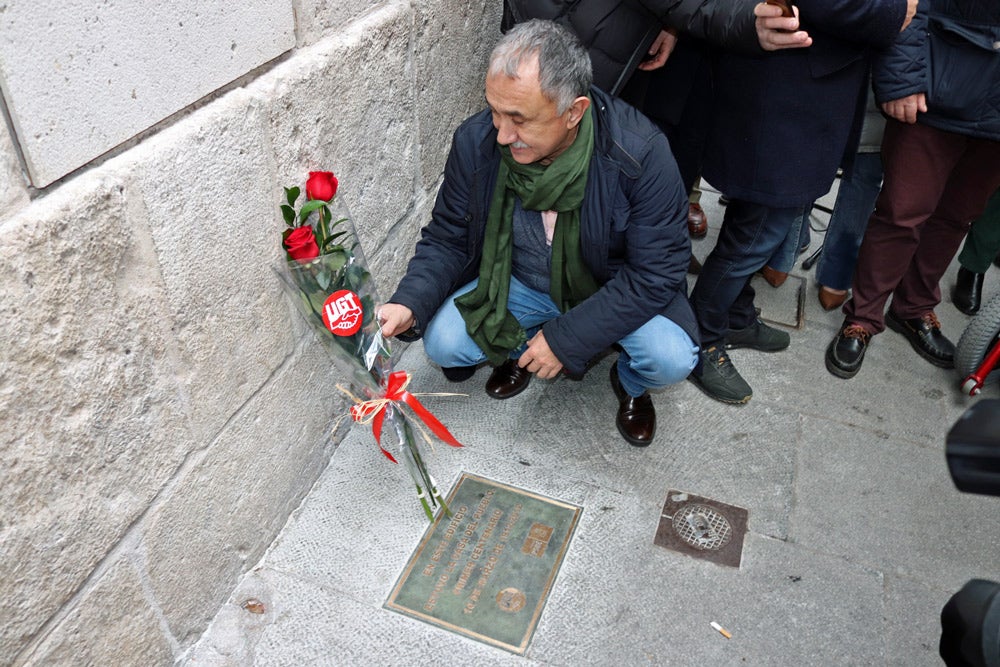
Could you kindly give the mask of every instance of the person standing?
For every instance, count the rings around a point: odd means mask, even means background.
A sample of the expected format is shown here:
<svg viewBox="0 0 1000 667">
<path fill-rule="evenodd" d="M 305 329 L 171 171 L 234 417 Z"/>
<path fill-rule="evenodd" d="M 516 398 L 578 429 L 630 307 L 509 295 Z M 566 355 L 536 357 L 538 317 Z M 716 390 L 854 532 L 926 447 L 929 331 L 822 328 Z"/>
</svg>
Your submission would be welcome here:
<svg viewBox="0 0 1000 667">
<path fill-rule="evenodd" d="M 815 274 L 818 285 L 818 300 L 824 310 L 831 311 L 842 306 L 847 299 L 861 243 L 882 183 L 881 145 L 886 121 L 875 103 L 873 94 L 869 93 L 859 148 L 852 165 L 843 171 Z"/>
<path fill-rule="evenodd" d="M 901 35 L 890 50 L 876 60 L 873 76 L 876 98 L 888 116 L 882 148 L 884 182 L 861 247 L 852 286 L 853 297 L 842 307 L 846 319 L 824 355 L 827 368 L 835 377 L 850 378 L 859 372 L 871 337 L 882 332 L 886 326 L 903 335 L 918 354 L 935 366 L 954 368 L 954 345 L 943 333 L 933 309 L 941 302 L 940 281 L 972 223 L 983 211 L 989 197 L 1000 187 L 1000 4 L 994 0 L 933 0 L 920 3 L 913 29 Z"/>
<path fill-rule="evenodd" d="M 746 348 L 775 353 L 791 344 L 788 333 L 765 325 L 757 316 L 750 279 L 774 254 L 796 222 L 806 215 L 814 202 L 831 188 L 838 166 L 856 153 L 865 101 L 863 93 L 868 76 L 870 47 L 886 45 L 911 22 L 917 0 L 806 0 L 795 5 L 813 43 L 809 49 L 784 50 L 753 58 L 734 53 L 721 53 L 715 75 L 715 118 L 705 154 L 703 176 L 730 199 L 716 246 L 707 257 L 691 295 L 702 341 L 699 364 L 689 378 L 707 395 L 724 403 L 743 404 L 754 394 L 730 360 L 727 349 Z"/>
<path fill-rule="evenodd" d="M 1000 189 L 991 196 L 982 215 L 973 222 L 958 257 L 960 265 L 955 284 L 952 291 L 952 301 L 957 309 L 967 315 L 973 315 L 979 311 L 982 303 L 982 290 L 985 274 L 991 263 L 1000 265 Z"/>
</svg>

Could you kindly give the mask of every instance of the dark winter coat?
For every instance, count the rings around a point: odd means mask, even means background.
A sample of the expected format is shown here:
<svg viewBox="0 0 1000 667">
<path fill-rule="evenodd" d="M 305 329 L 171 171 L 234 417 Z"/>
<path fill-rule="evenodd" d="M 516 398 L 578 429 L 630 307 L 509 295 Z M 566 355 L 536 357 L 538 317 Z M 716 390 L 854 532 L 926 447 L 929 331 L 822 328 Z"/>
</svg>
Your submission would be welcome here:
<svg viewBox="0 0 1000 667">
<path fill-rule="evenodd" d="M 666 27 L 676 28 L 698 37 L 710 39 L 713 43 L 748 53 L 760 53 L 753 12 L 754 0 L 505 0 L 503 31 L 515 23 L 534 18 L 554 20 L 570 28 L 580 39 L 588 50 L 593 65 L 595 86 L 616 95 L 647 54 L 648 49 L 659 32 Z"/>
<path fill-rule="evenodd" d="M 910 27 L 899 36 L 895 43 L 875 60 L 873 79 L 877 102 L 882 103 L 925 92 L 929 111 L 918 116 L 918 121 L 937 128 L 975 137 L 1000 140 L 1000 0 L 930 0 L 920 0 L 916 17 Z"/>
<path fill-rule="evenodd" d="M 796 0 L 802 26 L 813 38 L 812 46 L 802 49 L 790 49 L 751 57 L 724 52 L 717 60 L 713 128 L 706 148 L 703 174 L 707 181 L 729 196 L 772 207 L 807 206 L 829 190 L 839 165 L 852 158 L 858 146 L 872 46 L 887 46 L 897 35 L 905 17 L 906 0 Z"/>
<path fill-rule="evenodd" d="M 686 272 L 691 252 L 686 223 L 688 201 L 665 137 L 651 122 L 625 103 L 592 88 L 595 141 L 581 213 L 581 249 L 584 262 L 601 288 L 587 300 L 546 324 L 543 329 L 548 345 L 570 373 L 581 374 L 589 360 L 660 313 L 670 319 L 697 341 L 697 326 L 686 295 Z M 467 119 L 455 133 L 430 223 L 424 228 L 406 273 L 390 301 L 412 309 L 419 328 L 426 325 L 448 297 L 479 275 L 486 220 L 500 162 L 497 134 L 487 110 Z"/>
</svg>

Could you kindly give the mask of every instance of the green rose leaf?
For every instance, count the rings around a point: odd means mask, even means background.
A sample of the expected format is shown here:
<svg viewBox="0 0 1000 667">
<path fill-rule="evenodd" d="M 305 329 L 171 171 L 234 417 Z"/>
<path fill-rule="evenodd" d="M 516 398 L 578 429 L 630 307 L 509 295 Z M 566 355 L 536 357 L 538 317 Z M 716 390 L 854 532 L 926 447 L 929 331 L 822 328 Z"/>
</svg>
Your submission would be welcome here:
<svg viewBox="0 0 1000 667">
<path fill-rule="evenodd" d="M 299 213 L 299 218 L 300 222 L 304 222 L 311 213 L 320 208 L 325 207 L 326 202 L 319 200 L 312 200 L 305 204 L 301 209 Z"/>
<path fill-rule="evenodd" d="M 328 290 L 331 280 L 331 274 L 325 267 L 317 275 L 317 281 L 320 286 L 323 290 Z"/>
</svg>

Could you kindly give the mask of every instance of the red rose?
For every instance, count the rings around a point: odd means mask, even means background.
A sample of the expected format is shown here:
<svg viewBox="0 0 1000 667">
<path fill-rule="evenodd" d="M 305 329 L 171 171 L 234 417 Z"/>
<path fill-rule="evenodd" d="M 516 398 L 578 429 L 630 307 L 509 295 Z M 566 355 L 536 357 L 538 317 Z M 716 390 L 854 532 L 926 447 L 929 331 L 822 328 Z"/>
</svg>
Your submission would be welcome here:
<svg viewBox="0 0 1000 667">
<path fill-rule="evenodd" d="M 332 200 L 336 193 L 338 185 L 338 181 L 332 172 L 310 172 L 306 185 L 306 190 L 307 198 L 311 200 L 317 200 L 328 201 Z"/>
<path fill-rule="evenodd" d="M 307 225 L 293 229 L 284 239 L 283 244 L 289 255 L 292 259 L 302 263 L 306 263 L 316 258 L 319 254 L 319 250 L 313 230 L 310 226 Z"/>
</svg>

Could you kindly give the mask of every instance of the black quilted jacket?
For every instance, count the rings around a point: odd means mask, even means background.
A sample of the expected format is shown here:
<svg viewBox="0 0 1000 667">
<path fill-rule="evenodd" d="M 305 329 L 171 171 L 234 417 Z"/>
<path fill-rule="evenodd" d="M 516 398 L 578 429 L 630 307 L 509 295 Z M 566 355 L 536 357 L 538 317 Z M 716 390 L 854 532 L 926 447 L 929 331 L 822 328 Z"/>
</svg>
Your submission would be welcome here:
<svg viewBox="0 0 1000 667">
<path fill-rule="evenodd" d="M 754 0 L 505 0 L 503 30 L 518 22 L 534 18 L 554 20 L 567 26 L 581 39 L 591 56 L 595 86 L 616 95 L 642 60 L 655 37 L 664 27 L 673 27 L 725 47 L 747 53 L 761 53 L 755 28 L 753 12 Z"/>
<path fill-rule="evenodd" d="M 877 102 L 882 103 L 922 92 L 927 94 L 928 112 L 919 116 L 917 121 L 937 128 L 970 136 L 1000 140 L 1000 0 L 921 0 L 913 22 L 874 63 L 873 80 Z"/>
</svg>

